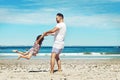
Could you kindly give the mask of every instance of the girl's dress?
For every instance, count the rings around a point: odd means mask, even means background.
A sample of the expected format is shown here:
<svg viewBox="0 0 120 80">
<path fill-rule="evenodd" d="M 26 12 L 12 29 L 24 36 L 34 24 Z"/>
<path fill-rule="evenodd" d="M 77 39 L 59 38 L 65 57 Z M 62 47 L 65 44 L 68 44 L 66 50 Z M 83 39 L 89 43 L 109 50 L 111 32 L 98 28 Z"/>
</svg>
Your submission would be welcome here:
<svg viewBox="0 0 120 80">
<path fill-rule="evenodd" d="M 31 49 L 27 52 L 33 55 L 33 56 L 37 56 L 35 55 L 38 54 L 40 47 L 40 45 L 36 43 L 35 42 L 32 48 L 29 48 Z"/>
</svg>

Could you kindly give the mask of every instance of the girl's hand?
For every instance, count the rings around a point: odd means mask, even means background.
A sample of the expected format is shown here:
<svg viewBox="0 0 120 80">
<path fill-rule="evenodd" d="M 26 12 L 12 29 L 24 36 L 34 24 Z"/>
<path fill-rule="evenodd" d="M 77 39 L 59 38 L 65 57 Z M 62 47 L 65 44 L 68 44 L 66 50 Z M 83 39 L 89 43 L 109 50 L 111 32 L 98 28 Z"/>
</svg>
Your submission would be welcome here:
<svg viewBox="0 0 120 80">
<path fill-rule="evenodd" d="M 43 32 L 43 36 L 48 36 L 46 31 L 44 34 Z"/>
</svg>

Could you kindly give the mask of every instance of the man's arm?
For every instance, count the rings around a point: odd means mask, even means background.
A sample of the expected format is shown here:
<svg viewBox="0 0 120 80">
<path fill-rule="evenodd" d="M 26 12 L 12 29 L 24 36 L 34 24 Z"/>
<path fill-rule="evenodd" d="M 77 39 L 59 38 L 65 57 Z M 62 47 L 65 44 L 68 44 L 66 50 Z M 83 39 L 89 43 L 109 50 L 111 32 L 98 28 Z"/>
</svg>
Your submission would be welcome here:
<svg viewBox="0 0 120 80">
<path fill-rule="evenodd" d="M 50 33 L 46 35 L 48 36 L 51 35 L 49 36 L 54 36 L 56 34 L 54 33 Z"/>
<path fill-rule="evenodd" d="M 54 27 L 53 29 L 48 31 L 43 34 L 44 36 L 48 36 L 46 35 L 54 33 L 59 30 L 59 28 L 58 27 Z"/>
</svg>

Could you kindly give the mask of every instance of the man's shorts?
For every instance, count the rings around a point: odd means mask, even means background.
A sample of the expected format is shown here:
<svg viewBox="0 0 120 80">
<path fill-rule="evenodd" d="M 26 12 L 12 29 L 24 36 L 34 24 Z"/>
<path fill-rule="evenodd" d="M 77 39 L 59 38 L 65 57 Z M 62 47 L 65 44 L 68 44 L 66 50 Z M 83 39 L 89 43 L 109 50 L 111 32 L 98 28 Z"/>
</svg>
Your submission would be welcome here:
<svg viewBox="0 0 120 80">
<path fill-rule="evenodd" d="M 60 54 L 62 51 L 62 49 L 58 49 L 53 47 L 52 49 L 52 53 Z"/>
</svg>

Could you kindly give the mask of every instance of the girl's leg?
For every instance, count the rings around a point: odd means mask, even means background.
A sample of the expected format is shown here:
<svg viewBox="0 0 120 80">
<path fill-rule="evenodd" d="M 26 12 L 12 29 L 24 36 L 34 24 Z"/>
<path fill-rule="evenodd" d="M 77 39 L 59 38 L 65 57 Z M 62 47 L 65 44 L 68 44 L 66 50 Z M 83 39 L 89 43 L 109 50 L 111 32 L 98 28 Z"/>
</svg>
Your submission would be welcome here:
<svg viewBox="0 0 120 80">
<path fill-rule="evenodd" d="M 13 52 L 23 55 L 27 55 L 29 53 L 27 52 L 22 52 L 17 50 L 13 50 Z"/>
<path fill-rule="evenodd" d="M 29 60 L 32 56 L 32 54 L 29 54 L 25 55 L 19 55 L 21 56 L 17 59 L 19 60 L 20 58 L 24 58 Z"/>
<path fill-rule="evenodd" d="M 27 52 L 23 52 L 16 50 L 14 50 L 12 51 L 21 55 L 18 57 L 18 61 L 20 58 L 30 59 L 32 56 L 33 55 Z"/>
<path fill-rule="evenodd" d="M 18 55 L 18 59 L 16 60 L 19 60 L 24 54 L 25 56 L 25 53 L 17 50 L 13 50 L 11 51 L 19 54 L 21 55 Z"/>
</svg>

